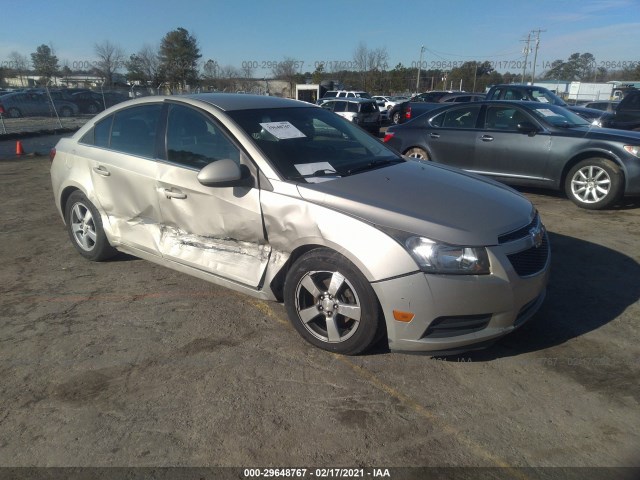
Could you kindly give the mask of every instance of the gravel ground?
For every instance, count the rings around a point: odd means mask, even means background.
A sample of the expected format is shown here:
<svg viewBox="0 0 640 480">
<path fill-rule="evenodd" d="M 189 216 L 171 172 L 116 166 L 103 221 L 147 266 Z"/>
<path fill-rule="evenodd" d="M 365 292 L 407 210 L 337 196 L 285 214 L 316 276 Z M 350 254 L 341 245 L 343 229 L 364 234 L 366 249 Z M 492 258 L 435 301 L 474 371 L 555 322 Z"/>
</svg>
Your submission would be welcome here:
<svg viewBox="0 0 640 480">
<path fill-rule="evenodd" d="M 87 262 L 74 251 L 52 201 L 48 158 L 37 155 L 0 161 L 1 220 L 0 335 L 0 466 L 121 466 L 336 467 L 471 466 L 498 467 L 510 478 L 527 477 L 527 470 L 510 470 L 515 467 L 551 467 L 640 466 L 640 202 L 634 200 L 602 213 L 580 210 L 563 197 L 535 190 L 525 192 L 537 206 L 549 230 L 553 249 L 552 277 L 546 302 L 534 320 L 486 351 L 445 358 L 389 353 L 383 348 L 362 357 L 341 357 L 307 345 L 288 323 L 283 305 L 262 302 L 126 255 L 99 264 Z"/>
</svg>

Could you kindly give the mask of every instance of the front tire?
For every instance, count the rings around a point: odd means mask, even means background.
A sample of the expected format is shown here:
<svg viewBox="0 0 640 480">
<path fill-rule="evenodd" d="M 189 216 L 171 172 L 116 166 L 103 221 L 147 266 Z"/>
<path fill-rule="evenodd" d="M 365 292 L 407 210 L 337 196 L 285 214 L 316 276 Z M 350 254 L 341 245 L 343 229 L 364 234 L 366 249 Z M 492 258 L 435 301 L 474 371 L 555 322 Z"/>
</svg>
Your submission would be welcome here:
<svg viewBox="0 0 640 480">
<path fill-rule="evenodd" d="M 65 209 L 65 218 L 68 233 L 76 250 L 84 257 L 92 261 L 101 261 L 114 256 L 117 252 L 109 243 L 103 229 L 100 215 L 95 207 L 81 191 L 75 191 L 68 198 Z"/>
<path fill-rule="evenodd" d="M 289 319 L 300 335 L 311 344 L 325 350 L 346 355 L 355 355 L 363 352 L 374 344 L 379 338 L 382 322 L 382 313 L 376 296 L 369 282 L 353 263 L 338 253 L 325 248 L 317 248 L 306 253 L 294 262 L 287 275 L 284 290 L 284 299 Z"/>
<path fill-rule="evenodd" d="M 565 191 L 568 197 L 579 207 L 594 210 L 607 208 L 613 205 L 623 195 L 623 174 L 618 165 L 608 159 L 600 158 L 591 158 L 582 161 L 575 165 L 569 172 L 565 181 Z"/>
<path fill-rule="evenodd" d="M 60 111 L 62 117 L 67 118 L 71 117 L 73 114 L 73 110 L 68 107 L 63 107 Z"/>
</svg>

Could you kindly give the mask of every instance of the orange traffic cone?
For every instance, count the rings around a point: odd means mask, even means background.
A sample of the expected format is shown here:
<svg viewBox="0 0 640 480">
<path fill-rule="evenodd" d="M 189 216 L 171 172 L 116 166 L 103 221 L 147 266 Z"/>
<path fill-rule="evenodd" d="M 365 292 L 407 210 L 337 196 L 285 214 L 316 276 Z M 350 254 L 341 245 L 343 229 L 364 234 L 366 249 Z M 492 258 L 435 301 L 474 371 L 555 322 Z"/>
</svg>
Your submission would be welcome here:
<svg viewBox="0 0 640 480">
<path fill-rule="evenodd" d="M 22 155 L 24 154 L 24 150 L 21 141 L 17 141 L 16 146 L 16 155 Z"/>
</svg>

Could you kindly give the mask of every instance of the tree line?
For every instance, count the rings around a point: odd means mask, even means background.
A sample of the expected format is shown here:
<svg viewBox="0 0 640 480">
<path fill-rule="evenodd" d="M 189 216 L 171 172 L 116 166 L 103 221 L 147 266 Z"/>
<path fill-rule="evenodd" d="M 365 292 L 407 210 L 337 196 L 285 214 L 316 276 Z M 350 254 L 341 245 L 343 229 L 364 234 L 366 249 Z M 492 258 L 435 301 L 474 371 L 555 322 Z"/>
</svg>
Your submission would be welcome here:
<svg viewBox="0 0 640 480">
<path fill-rule="evenodd" d="M 173 91 L 182 91 L 195 88 L 223 91 L 250 85 L 255 76 L 258 62 L 243 62 L 240 68 L 231 65 L 221 66 L 214 58 L 203 61 L 197 38 L 182 27 L 166 33 L 157 46 L 147 45 L 127 57 L 122 47 L 109 41 L 94 44 L 95 61 L 88 65 L 74 65 L 66 61 L 61 64 L 52 47 L 42 43 L 29 57 L 18 52 L 12 52 L 0 71 L 0 80 L 9 76 L 21 77 L 33 73 L 40 77 L 40 84 L 49 84 L 53 77 L 63 77 L 78 74 L 88 74 L 102 77 L 104 86 L 111 87 L 121 82 L 156 88 L 164 84 Z M 268 62 L 271 78 L 287 81 L 293 93 L 296 83 L 320 83 L 324 81 L 333 81 L 348 88 L 365 90 L 375 93 L 394 93 L 446 89 L 473 91 L 483 91 L 491 84 L 531 81 L 531 72 L 500 72 L 495 69 L 496 62 L 486 61 L 453 62 L 452 68 L 422 68 L 416 64 L 409 67 L 399 63 L 390 69 L 388 52 L 385 47 L 370 48 L 361 42 L 354 51 L 350 62 L 316 62 L 314 71 L 303 71 L 304 63 L 289 57 L 277 62 Z M 640 80 L 640 62 L 598 63 L 591 53 L 574 53 L 566 60 L 555 60 L 546 66 L 535 80 L 581 81 Z M 446 64 L 451 62 L 430 62 Z"/>
</svg>

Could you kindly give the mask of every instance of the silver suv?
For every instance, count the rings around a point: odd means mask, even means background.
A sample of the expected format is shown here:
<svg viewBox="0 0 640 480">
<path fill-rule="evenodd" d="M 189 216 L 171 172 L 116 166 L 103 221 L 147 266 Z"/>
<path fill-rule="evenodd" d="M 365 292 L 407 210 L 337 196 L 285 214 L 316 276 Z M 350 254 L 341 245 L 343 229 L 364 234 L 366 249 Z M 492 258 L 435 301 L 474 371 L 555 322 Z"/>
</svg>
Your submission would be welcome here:
<svg viewBox="0 0 640 480">
<path fill-rule="evenodd" d="M 381 121 L 381 116 L 376 101 L 372 99 L 360 98 L 337 98 L 339 99 L 328 100 L 322 103 L 321 107 L 331 111 L 349 120 L 376 135 L 377 136 L 379 132 Z"/>
</svg>

